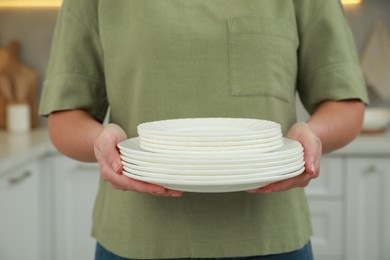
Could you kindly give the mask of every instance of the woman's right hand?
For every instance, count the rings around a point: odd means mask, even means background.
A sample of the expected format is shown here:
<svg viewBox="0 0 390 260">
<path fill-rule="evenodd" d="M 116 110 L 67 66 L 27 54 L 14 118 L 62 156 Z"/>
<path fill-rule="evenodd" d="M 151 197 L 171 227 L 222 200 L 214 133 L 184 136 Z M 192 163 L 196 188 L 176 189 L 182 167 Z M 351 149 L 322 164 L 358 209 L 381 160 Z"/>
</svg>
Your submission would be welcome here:
<svg viewBox="0 0 390 260">
<path fill-rule="evenodd" d="M 143 193 L 147 193 L 160 196 L 165 196 L 178 197 L 182 195 L 182 191 L 171 190 L 159 185 L 157 185 L 140 181 L 130 178 L 122 174 L 123 167 L 117 145 L 120 141 L 125 140 L 127 136 L 123 129 L 114 124 L 107 124 L 94 143 L 94 153 L 100 167 L 100 173 L 102 178 L 110 183 L 113 188 L 126 191 L 129 190 Z"/>
</svg>

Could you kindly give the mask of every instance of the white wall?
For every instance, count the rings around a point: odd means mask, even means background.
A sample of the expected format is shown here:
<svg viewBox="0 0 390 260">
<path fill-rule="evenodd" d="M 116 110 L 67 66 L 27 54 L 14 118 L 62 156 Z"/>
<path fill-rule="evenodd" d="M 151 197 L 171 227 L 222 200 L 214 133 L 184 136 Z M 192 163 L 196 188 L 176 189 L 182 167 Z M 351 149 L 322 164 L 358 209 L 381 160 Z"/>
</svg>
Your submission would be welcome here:
<svg viewBox="0 0 390 260">
<path fill-rule="evenodd" d="M 355 37 L 357 46 L 359 51 L 362 51 L 370 34 L 373 24 L 379 19 L 383 19 L 386 23 L 389 30 L 390 30 L 390 0 L 363 0 L 363 4 L 357 7 L 351 8 L 347 8 L 346 12 L 353 32 Z M 371 106 L 381 106 L 390 108 L 390 100 L 382 100 L 375 94 L 369 89 L 370 103 Z M 390 89 L 390 81 L 388 86 Z"/>
<path fill-rule="evenodd" d="M 0 46 L 4 46 L 14 39 L 21 43 L 21 58 L 24 63 L 37 70 L 41 80 L 44 76 L 46 70 L 52 36 L 57 15 L 57 9 L 0 9 Z"/>
<path fill-rule="evenodd" d="M 354 33 L 358 49 L 361 51 L 364 46 L 370 30 L 374 22 L 378 19 L 384 19 L 390 29 L 390 0 L 363 0 L 362 4 L 358 6 L 346 7 L 346 13 L 348 18 L 353 32 Z"/>
</svg>

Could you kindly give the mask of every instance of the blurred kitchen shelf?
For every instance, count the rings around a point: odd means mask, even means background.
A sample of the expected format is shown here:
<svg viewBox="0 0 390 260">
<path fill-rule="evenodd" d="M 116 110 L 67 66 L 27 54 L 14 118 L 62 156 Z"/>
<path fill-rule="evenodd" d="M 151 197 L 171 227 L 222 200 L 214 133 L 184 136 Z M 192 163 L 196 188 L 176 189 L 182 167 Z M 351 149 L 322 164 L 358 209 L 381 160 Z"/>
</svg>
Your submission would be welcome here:
<svg viewBox="0 0 390 260">
<path fill-rule="evenodd" d="M 386 129 L 384 133 L 378 134 L 361 134 L 352 142 L 346 146 L 334 152 L 333 154 L 342 155 L 359 155 L 366 156 L 371 155 L 369 156 L 380 155 L 390 155 L 390 129 Z"/>
<path fill-rule="evenodd" d="M 0 0 L 0 8 L 58 8 L 62 5 L 62 0 Z"/>
</svg>

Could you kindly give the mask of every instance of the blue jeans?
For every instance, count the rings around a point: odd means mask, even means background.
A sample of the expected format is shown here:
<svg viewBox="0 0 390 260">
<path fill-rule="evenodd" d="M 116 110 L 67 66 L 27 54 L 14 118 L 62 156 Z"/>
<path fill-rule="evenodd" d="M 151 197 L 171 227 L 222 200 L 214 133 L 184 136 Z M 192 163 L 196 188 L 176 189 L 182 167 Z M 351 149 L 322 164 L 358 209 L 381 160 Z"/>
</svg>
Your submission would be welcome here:
<svg viewBox="0 0 390 260">
<path fill-rule="evenodd" d="M 310 240 L 304 247 L 298 250 L 286 253 L 280 254 L 261 256 L 244 257 L 224 258 L 187 258 L 165 259 L 166 260 L 258 260 L 313 260 L 311 245 Z M 103 247 L 98 243 L 97 244 L 96 249 L 95 260 L 136 260 L 134 259 L 124 258 L 116 255 L 110 252 Z"/>
</svg>

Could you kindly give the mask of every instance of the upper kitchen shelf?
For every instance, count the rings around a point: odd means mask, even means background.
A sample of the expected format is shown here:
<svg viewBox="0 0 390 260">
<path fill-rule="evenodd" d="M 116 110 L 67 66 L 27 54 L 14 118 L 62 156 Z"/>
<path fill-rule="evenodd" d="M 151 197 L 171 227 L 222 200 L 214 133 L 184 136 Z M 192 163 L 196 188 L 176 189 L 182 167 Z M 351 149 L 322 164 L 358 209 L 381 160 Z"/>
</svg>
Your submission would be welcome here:
<svg viewBox="0 0 390 260">
<path fill-rule="evenodd" d="M 62 0 L 0 0 L 0 8 L 57 8 L 61 6 L 62 2 Z"/>
</svg>

